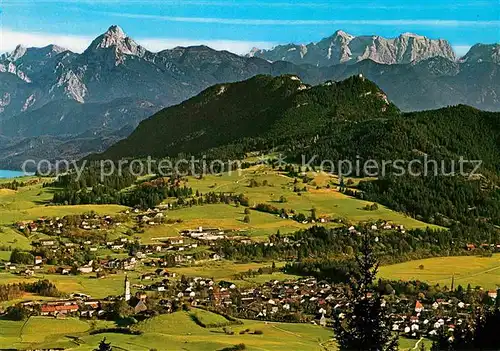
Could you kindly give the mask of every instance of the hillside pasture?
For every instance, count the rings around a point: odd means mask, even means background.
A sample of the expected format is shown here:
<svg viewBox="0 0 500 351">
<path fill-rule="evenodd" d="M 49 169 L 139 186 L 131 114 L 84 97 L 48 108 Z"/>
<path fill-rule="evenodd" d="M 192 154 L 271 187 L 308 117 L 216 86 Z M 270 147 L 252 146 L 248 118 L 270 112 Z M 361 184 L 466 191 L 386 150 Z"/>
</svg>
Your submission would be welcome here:
<svg viewBox="0 0 500 351">
<path fill-rule="evenodd" d="M 61 347 L 69 350 L 88 351 L 94 350 L 105 336 L 115 349 L 140 351 L 155 349 L 160 350 L 187 350 L 194 351 L 217 350 L 237 344 L 244 343 L 249 351 L 263 350 L 276 351 L 287 349 L 300 351 L 321 350 L 333 350 L 333 348 L 325 348 L 322 344 L 328 342 L 332 335 L 330 330 L 317 326 L 302 324 L 269 323 L 256 321 L 243 321 L 242 325 L 228 327 L 234 331 L 234 335 L 226 335 L 221 328 L 202 328 L 191 319 L 190 313 L 202 313 L 206 320 L 219 320 L 224 318 L 209 312 L 193 309 L 188 312 L 176 312 L 172 314 L 162 315 L 146 320 L 135 325 L 133 329 L 141 331 L 143 335 L 130 335 L 109 333 L 93 335 L 88 335 L 93 325 L 89 322 L 72 318 L 58 319 L 43 317 L 32 317 L 25 323 L 4 320 L 0 320 L 0 348 L 48 348 Z M 263 335 L 253 335 L 248 333 L 240 335 L 239 331 L 248 329 L 252 332 L 256 330 L 262 331 Z M 103 322 L 99 321 L 96 327 L 112 326 L 109 322 Z"/>
<path fill-rule="evenodd" d="M 485 289 L 495 289 L 500 287 L 500 254 L 495 254 L 491 257 L 467 256 L 443 257 L 418 260 L 380 267 L 379 276 L 383 278 L 397 280 L 418 280 L 426 282 L 430 284 L 437 284 L 451 286 L 451 282 L 453 275 L 455 278 L 455 286 L 461 285 L 465 288 L 469 283 L 473 288 L 479 286 Z M 419 269 L 422 264 L 423 269 Z"/>
<path fill-rule="evenodd" d="M 259 203 L 264 203 L 289 210 L 293 209 L 298 213 L 304 213 L 307 217 L 314 207 L 316 215 L 355 223 L 365 221 L 382 219 L 397 224 L 401 224 L 408 228 L 414 228 L 437 227 L 416 220 L 403 214 L 391 210 L 381 205 L 375 211 L 368 211 L 363 208 L 373 203 L 354 198 L 339 192 L 336 186 L 325 187 L 329 184 L 337 184 L 338 178 L 326 173 L 308 173 L 308 177 L 312 180 L 304 184 L 299 177 L 297 182 L 286 174 L 261 165 L 238 171 L 216 175 L 206 175 L 201 179 L 189 177 L 187 185 L 202 193 L 211 192 L 223 192 L 242 193 L 248 196 L 251 208 Z M 250 216 L 252 221 L 246 226 L 234 221 L 245 216 L 236 210 L 215 208 L 213 212 L 207 206 L 203 206 L 198 209 L 194 207 L 177 211 L 172 211 L 171 216 L 177 216 L 184 220 L 187 226 L 212 220 L 227 225 L 231 228 L 248 229 L 254 236 L 268 235 L 279 226 L 281 232 L 295 231 L 305 226 L 294 221 L 263 217 L 253 211 Z M 307 191 L 294 192 L 295 187 L 302 189 L 306 187 Z"/>
<path fill-rule="evenodd" d="M 46 279 L 55 284 L 59 291 L 69 294 L 74 293 L 84 293 L 90 295 L 94 298 L 103 298 L 112 295 L 119 295 L 123 294 L 123 282 L 125 278 L 125 273 L 121 272 L 117 274 L 109 275 L 103 278 L 96 278 L 94 274 L 68 275 L 37 273 L 34 276 L 28 277 L 17 275 L 6 272 L 0 272 L 0 284 L 11 284 L 21 282 L 34 282 L 41 279 Z M 128 277 L 134 282 L 138 279 L 139 273 L 133 272 L 129 272 Z"/>
</svg>

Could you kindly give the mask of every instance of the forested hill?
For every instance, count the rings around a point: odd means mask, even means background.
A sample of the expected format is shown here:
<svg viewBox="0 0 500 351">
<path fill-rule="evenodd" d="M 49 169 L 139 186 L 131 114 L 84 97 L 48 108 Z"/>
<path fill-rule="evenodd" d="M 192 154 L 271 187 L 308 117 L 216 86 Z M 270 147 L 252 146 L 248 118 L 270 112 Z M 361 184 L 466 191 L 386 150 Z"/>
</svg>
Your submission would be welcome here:
<svg viewBox="0 0 500 351">
<path fill-rule="evenodd" d="M 103 154 L 94 157 L 104 158 L 143 157 L 149 155 L 154 157 L 175 156 L 181 153 L 200 155 L 206 153 L 209 157 L 225 160 L 242 157 L 245 152 L 277 150 L 286 155 L 289 159 L 300 163 L 305 155 L 306 161 L 315 158 L 310 166 L 318 166 L 322 160 L 330 160 L 335 163 L 340 160 L 360 161 L 377 160 L 379 165 L 386 161 L 405 160 L 405 169 L 414 159 L 436 161 L 424 176 L 394 176 L 395 168 L 389 168 L 384 177 L 379 171 L 379 180 L 359 183 L 358 189 L 345 189 L 349 194 L 379 203 L 427 222 L 447 226 L 457 222 L 469 225 L 500 225 L 500 192 L 499 188 L 500 154 L 500 113 L 482 111 L 463 105 L 412 113 L 403 113 L 386 99 L 385 94 L 372 82 L 357 75 L 338 83 L 329 82 L 316 86 L 308 86 L 294 76 L 258 76 L 243 82 L 219 85 L 209 88 L 199 95 L 179 105 L 163 110 L 142 122 L 130 137 L 116 144 Z M 461 157 L 467 160 L 480 160 L 484 163 L 473 178 L 460 173 L 458 163 Z M 454 177 L 448 176 L 452 162 L 456 164 Z M 463 171 L 470 172 L 474 164 L 467 163 Z M 439 176 L 431 176 L 437 170 Z"/>
<path fill-rule="evenodd" d="M 208 149 L 258 138 L 259 143 L 279 145 L 291 140 L 313 137 L 344 121 L 383 120 L 393 118 L 399 115 L 398 109 L 388 101 L 387 97 L 374 83 L 359 76 L 352 77 L 341 82 L 329 82 L 316 86 L 305 85 L 298 77 L 291 75 L 275 77 L 260 75 L 242 82 L 215 85 L 183 103 L 163 110 L 142 122 L 130 137 L 114 145 L 101 156 L 105 158 L 118 158 L 150 155 L 155 157 L 174 156 L 179 153 L 197 154 Z"/>
<path fill-rule="evenodd" d="M 218 157 L 237 157 L 245 152 L 279 147 L 289 156 L 300 158 L 302 154 L 331 160 L 363 158 L 390 159 L 402 158 L 407 160 L 416 156 L 428 155 L 440 159 L 457 159 L 462 156 L 471 160 L 482 160 L 489 169 L 495 172 L 500 169 L 500 113 L 486 112 L 462 105 L 420 112 L 401 113 L 396 106 L 387 101 L 385 94 L 372 82 L 360 76 L 355 76 L 340 82 L 328 82 L 315 86 L 306 85 L 293 75 L 274 77 L 261 75 L 242 82 L 215 85 L 186 102 L 163 110 L 142 122 L 129 138 L 119 142 L 98 157 L 118 159 L 125 157 L 142 157 L 150 155 L 154 157 L 175 156 L 180 153 L 199 154 L 216 149 Z"/>
<path fill-rule="evenodd" d="M 483 160 L 483 166 L 494 173 L 500 171 L 500 113 L 481 111 L 465 105 L 460 105 L 440 109 L 411 113 L 403 113 L 393 118 L 384 120 L 376 119 L 366 119 L 353 123 L 349 121 L 340 121 L 313 140 L 309 138 L 291 140 L 283 146 L 289 153 L 297 158 L 304 154 L 309 158 L 316 154 L 319 160 L 324 159 L 340 160 L 345 159 L 353 160 L 358 156 L 364 159 L 391 160 L 401 159 L 408 160 L 427 155 L 428 159 L 439 160 L 458 161 L 461 156 L 467 160 Z"/>
</svg>

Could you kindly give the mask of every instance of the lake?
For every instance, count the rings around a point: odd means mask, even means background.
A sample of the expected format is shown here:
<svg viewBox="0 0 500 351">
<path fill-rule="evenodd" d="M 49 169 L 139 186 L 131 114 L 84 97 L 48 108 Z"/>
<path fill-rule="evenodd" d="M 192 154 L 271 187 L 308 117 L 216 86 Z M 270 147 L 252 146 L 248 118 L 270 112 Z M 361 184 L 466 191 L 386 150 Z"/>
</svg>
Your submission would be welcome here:
<svg viewBox="0 0 500 351">
<path fill-rule="evenodd" d="M 20 171 L 4 170 L 0 170 L 0 178 L 11 178 L 23 176 L 28 175 Z"/>
</svg>

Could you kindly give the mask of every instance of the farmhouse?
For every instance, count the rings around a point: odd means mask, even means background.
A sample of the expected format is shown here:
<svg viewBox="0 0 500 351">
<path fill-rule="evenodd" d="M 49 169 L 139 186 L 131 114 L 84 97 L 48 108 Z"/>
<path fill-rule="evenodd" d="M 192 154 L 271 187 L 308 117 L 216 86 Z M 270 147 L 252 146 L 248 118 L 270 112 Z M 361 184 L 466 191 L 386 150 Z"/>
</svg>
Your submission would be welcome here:
<svg viewBox="0 0 500 351">
<path fill-rule="evenodd" d="M 47 315 L 56 316 L 60 314 L 65 314 L 78 312 L 79 308 L 77 304 L 73 302 L 64 301 L 62 302 L 53 302 L 47 303 L 41 306 L 40 314 L 43 316 L 49 316 Z"/>
</svg>

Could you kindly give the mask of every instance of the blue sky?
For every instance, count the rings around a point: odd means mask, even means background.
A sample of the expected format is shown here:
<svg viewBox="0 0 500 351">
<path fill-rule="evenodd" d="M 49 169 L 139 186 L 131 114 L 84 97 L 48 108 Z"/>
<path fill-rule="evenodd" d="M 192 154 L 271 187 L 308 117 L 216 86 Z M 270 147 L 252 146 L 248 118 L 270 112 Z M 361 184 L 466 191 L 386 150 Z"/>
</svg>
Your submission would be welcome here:
<svg viewBox="0 0 500 351">
<path fill-rule="evenodd" d="M 63 1 L 47 0 L 1 0 L 0 51 L 10 50 L 18 43 L 30 46 L 38 46 L 53 43 L 78 51 L 83 50 L 91 39 L 103 32 L 112 24 L 119 24 L 126 33 L 151 50 L 157 50 L 178 45 L 207 44 L 218 49 L 227 49 L 239 53 L 248 51 L 252 46 L 269 47 L 279 43 L 306 43 L 319 40 L 340 29 L 355 35 L 372 34 L 391 37 L 407 32 L 448 40 L 461 55 L 474 43 L 491 43 L 500 42 L 500 0 L 452 0 L 389 1 L 333 0 L 300 0 L 294 1 L 272 0 L 186 0 L 182 1 L 168 0 L 67 0 Z"/>
</svg>

